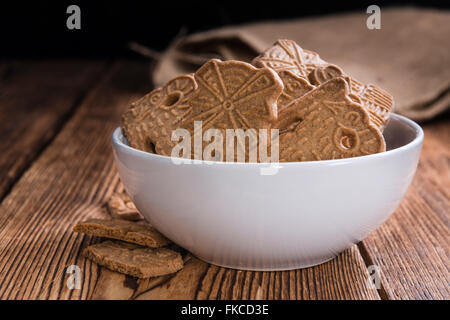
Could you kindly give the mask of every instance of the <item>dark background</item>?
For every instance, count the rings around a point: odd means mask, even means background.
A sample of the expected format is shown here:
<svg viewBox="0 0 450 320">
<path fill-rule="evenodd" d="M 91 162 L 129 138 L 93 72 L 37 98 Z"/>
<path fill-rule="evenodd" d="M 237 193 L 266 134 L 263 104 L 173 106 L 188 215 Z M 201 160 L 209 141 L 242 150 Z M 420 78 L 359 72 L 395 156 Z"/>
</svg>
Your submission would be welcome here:
<svg viewBox="0 0 450 320">
<path fill-rule="evenodd" d="M 182 2 L 169 0 L 159 1 L 45 1 L 0 1 L 0 56 L 6 57 L 67 56 L 101 56 L 134 55 L 128 48 L 128 42 L 134 41 L 156 50 L 163 50 L 175 36 L 181 32 L 190 33 L 220 26 L 272 19 L 276 20 L 349 11 L 365 11 L 369 5 L 376 4 L 383 8 L 395 5 L 405 6 L 410 5 L 426 7 L 450 8 L 450 1 L 335 1 L 329 2 L 317 0 L 313 1 L 212 1 L 186 1 Z M 67 30 L 66 25 L 66 8 L 73 3 L 81 7 L 81 30 Z"/>
</svg>

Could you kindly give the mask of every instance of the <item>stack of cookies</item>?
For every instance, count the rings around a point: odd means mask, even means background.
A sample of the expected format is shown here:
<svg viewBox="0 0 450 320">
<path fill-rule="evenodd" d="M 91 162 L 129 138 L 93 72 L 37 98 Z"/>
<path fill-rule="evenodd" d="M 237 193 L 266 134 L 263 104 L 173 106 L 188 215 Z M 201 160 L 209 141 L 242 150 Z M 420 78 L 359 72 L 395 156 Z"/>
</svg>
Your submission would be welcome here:
<svg viewBox="0 0 450 320">
<path fill-rule="evenodd" d="M 242 148 L 249 153 L 254 149 L 261 153 L 261 140 L 251 140 L 252 136 L 265 129 L 269 132 L 275 132 L 279 162 L 327 160 L 361 156 L 385 151 L 385 142 L 382 134 L 393 105 L 393 99 L 389 94 L 373 85 L 366 85 L 348 75 L 340 68 L 321 59 L 317 53 L 305 50 L 291 40 L 278 40 L 274 45 L 255 58 L 251 64 L 239 61 L 222 61 L 214 59 L 207 62 L 193 74 L 183 75 L 171 80 L 163 87 L 154 90 L 133 104 L 122 118 L 123 131 L 131 146 L 141 150 L 168 156 L 180 156 L 172 151 L 179 142 L 173 134 L 178 129 L 187 130 L 194 138 L 199 128 L 194 124 L 201 123 L 200 130 L 201 144 L 190 148 L 193 158 L 195 149 L 200 147 L 200 155 L 207 147 L 203 133 L 210 129 L 214 129 L 225 137 L 229 129 L 245 131 L 248 140 L 238 141 L 236 148 Z M 219 155 L 217 151 L 215 160 L 236 161 L 237 149 L 228 149 L 229 141 L 220 141 L 224 147 Z M 254 158 L 246 156 L 245 161 L 259 161 Z M 269 138 L 268 147 L 276 140 Z M 232 150 L 233 157 L 226 156 Z"/>
<path fill-rule="evenodd" d="M 183 268 L 184 264 L 180 249 L 150 225 L 144 221 L 129 197 L 125 192 L 113 194 L 107 205 L 108 211 L 114 219 L 91 219 L 74 225 L 73 231 L 97 237 L 106 238 L 105 240 L 89 246 L 83 249 L 82 254 L 86 257 L 100 265 L 114 271 L 140 278 L 146 278 L 171 274 L 176 272 Z"/>
</svg>

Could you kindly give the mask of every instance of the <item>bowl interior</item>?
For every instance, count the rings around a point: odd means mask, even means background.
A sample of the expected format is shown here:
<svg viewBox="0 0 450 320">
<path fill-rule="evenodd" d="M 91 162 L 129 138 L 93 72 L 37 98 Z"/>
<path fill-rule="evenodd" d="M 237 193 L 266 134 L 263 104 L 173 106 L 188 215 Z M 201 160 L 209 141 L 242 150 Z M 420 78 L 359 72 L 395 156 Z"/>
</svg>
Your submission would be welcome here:
<svg viewBox="0 0 450 320">
<path fill-rule="evenodd" d="M 396 115 L 392 115 L 383 133 L 385 139 L 386 145 L 386 151 L 393 150 L 406 145 L 410 143 L 420 135 L 421 131 L 419 126 L 410 120 L 404 117 Z"/>
</svg>

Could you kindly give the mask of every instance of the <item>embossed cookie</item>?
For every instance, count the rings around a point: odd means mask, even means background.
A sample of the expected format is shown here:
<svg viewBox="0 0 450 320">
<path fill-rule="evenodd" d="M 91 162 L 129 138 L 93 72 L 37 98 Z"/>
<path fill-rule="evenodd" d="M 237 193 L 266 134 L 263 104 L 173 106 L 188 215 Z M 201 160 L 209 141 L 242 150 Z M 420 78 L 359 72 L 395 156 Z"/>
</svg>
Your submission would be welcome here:
<svg viewBox="0 0 450 320">
<path fill-rule="evenodd" d="M 390 115 L 393 104 L 393 99 L 391 95 L 379 88 L 373 85 L 365 85 L 347 75 L 337 66 L 329 64 L 320 58 L 318 54 L 301 48 L 293 40 L 278 40 L 273 46 L 262 53 L 259 57 L 255 58 L 253 63 L 257 66 L 264 66 L 272 68 L 278 72 L 288 70 L 303 78 L 308 79 L 311 84 L 316 86 L 329 80 L 341 76 L 345 77 L 350 86 L 351 92 L 350 97 L 356 102 L 362 104 L 365 109 L 369 112 L 370 119 L 377 127 L 382 132 Z"/>
<path fill-rule="evenodd" d="M 284 88 L 280 96 L 277 101 L 278 109 L 278 113 L 282 112 L 285 107 L 294 100 L 302 96 L 316 87 L 308 83 L 308 81 L 300 77 L 289 71 L 279 71 L 278 74 L 283 83 Z"/>
<path fill-rule="evenodd" d="M 307 76 L 310 82 L 315 85 L 319 85 L 331 79 L 341 76 L 345 78 L 350 87 L 350 92 L 349 97 L 355 102 L 360 104 L 368 111 L 371 122 L 382 132 L 390 115 L 393 103 L 393 99 L 391 95 L 379 88 L 371 84 L 365 85 L 357 80 L 345 75 L 343 71 L 338 67 L 334 65 L 327 65 L 325 66 L 317 67 Z"/>
<path fill-rule="evenodd" d="M 140 278 L 146 278 L 170 274 L 174 273 L 183 268 L 183 261 L 181 256 L 178 252 L 165 248 L 160 248 L 154 249 L 117 241 L 108 240 L 104 242 L 92 245 L 82 250 L 82 254 L 86 257 L 100 265 L 114 271 Z"/>
<path fill-rule="evenodd" d="M 155 248 L 165 246 L 171 242 L 156 230 L 156 229 L 149 225 L 145 224 L 139 224 L 134 222 L 117 219 L 108 220 L 92 219 L 77 224 L 73 229 L 73 231 L 95 236 L 120 240 L 148 247 Z"/>
<path fill-rule="evenodd" d="M 303 78 L 307 79 L 309 73 L 318 66 L 327 63 L 321 59 L 317 53 L 303 49 L 292 40 L 277 40 L 273 46 L 265 51 L 253 60 L 253 65 L 260 67 L 268 67 L 278 72 L 287 70 Z"/>
<path fill-rule="evenodd" d="M 170 155 L 172 149 L 175 144 L 171 139 L 171 135 L 173 130 L 179 127 L 180 122 L 191 112 L 190 106 L 186 104 L 186 99 L 193 93 L 197 86 L 192 75 L 185 75 L 174 78 L 170 81 L 162 88 L 156 89 L 151 92 L 136 102 L 132 104 L 129 110 L 122 115 L 122 125 L 124 133 L 132 147 L 145 151 L 151 151 L 153 144 L 157 153 L 164 155 Z"/>
<path fill-rule="evenodd" d="M 195 73 L 194 77 L 198 87 L 193 94 L 188 97 L 187 103 L 192 110 L 188 117 L 182 122 L 181 126 L 193 132 L 194 121 L 202 121 L 202 131 L 212 128 L 224 131 L 228 129 L 256 129 L 269 128 L 272 122 L 277 119 L 277 100 L 283 90 L 283 85 L 279 77 L 273 70 L 265 68 L 258 69 L 247 63 L 236 61 L 222 61 L 214 59 L 206 63 Z M 245 148 L 242 143 L 238 138 L 238 144 L 240 148 Z"/>
<path fill-rule="evenodd" d="M 381 132 L 383 131 L 390 116 L 393 104 L 394 104 L 392 96 L 383 90 L 371 84 L 365 85 L 353 78 L 348 78 L 347 81 L 350 85 L 351 95 L 358 97 L 353 101 L 358 101 L 358 99 L 365 109 L 369 111 L 369 116 L 372 122 L 378 127 Z"/>
<path fill-rule="evenodd" d="M 323 66 L 318 66 L 311 71 L 308 75 L 308 79 L 310 83 L 317 86 L 328 81 L 329 80 L 339 77 L 344 76 L 344 72 L 338 66 L 332 65 L 327 65 Z"/>
<path fill-rule="evenodd" d="M 286 162 L 324 160 L 354 157 L 381 152 L 385 150 L 385 143 L 380 131 L 371 124 L 366 110 L 349 99 L 348 94 L 348 83 L 340 77 L 328 81 L 290 104 L 280 116 L 284 122 L 283 127 L 290 122 L 298 122 L 295 129 L 280 135 L 280 161 Z"/>
<path fill-rule="evenodd" d="M 143 220 L 142 216 L 137 209 L 129 196 L 125 191 L 119 192 L 114 193 L 108 201 L 106 205 L 108 211 L 113 218 L 128 220 L 133 221 Z"/>
</svg>

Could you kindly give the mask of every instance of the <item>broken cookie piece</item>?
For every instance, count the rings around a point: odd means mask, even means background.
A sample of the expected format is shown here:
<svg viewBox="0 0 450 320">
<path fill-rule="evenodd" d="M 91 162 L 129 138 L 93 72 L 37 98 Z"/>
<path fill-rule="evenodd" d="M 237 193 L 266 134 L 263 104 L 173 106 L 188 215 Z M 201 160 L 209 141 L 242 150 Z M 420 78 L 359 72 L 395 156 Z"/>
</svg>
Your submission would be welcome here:
<svg viewBox="0 0 450 320">
<path fill-rule="evenodd" d="M 113 218 L 126 220 L 135 221 L 143 220 L 143 218 L 132 201 L 129 195 L 124 191 L 122 192 L 115 192 L 108 201 L 106 205 L 108 211 Z"/>
<path fill-rule="evenodd" d="M 109 240 L 104 242 L 95 244 L 83 249 L 82 254 L 94 262 L 111 270 L 140 278 L 146 278 L 165 275 L 174 273 L 183 268 L 183 261 L 181 256 L 178 252 L 165 248 L 158 248 L 154 249 L 123 242 Z"/>
<path fill-rule="evenodd" d="M 133 222 L 117 219 L 108 220 L 92 219 L 79 223 L 74 227 L 73 231 L 95 236 L 120 240 L 153 248 L 163 247 L 171 242 L 154 228 L 147 224 L 140 224 Z"/>
</svg>

